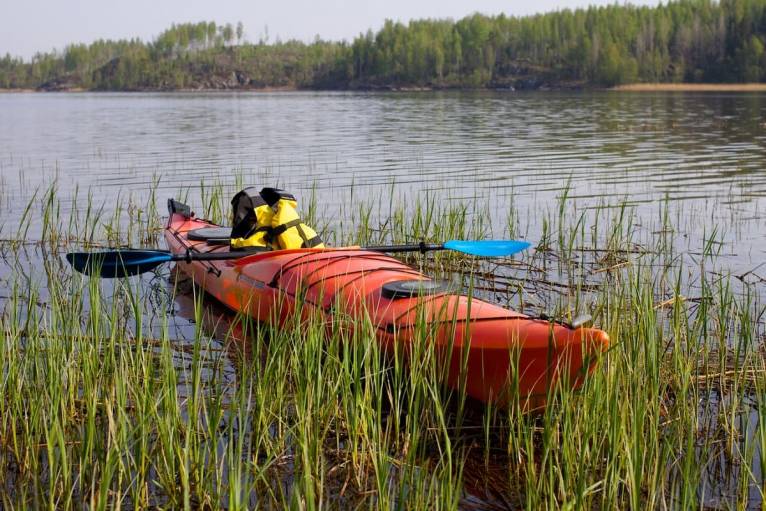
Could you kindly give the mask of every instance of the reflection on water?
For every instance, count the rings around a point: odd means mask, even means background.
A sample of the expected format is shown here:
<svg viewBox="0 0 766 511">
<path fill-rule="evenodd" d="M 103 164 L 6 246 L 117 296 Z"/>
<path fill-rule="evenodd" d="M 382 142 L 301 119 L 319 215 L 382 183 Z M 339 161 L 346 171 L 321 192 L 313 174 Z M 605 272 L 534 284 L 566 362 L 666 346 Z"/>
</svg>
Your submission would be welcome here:
<svg viewBox="0 0 766 511">
<path fill-rule="evenodd" d="M 4 182 L 14 192 L 56 175 L 64 187 L 95 185 L 106 195 L 117 184 L 145 191 L 153 176 L 161 173 L 164 184 L 172 189 L 215 175 L 230 180 L 233 169 L 270 169 L 275 179 L 300 186 L 316 183 L 319 189 L 349 186 L 365 187 L 395 181 L 423 188 L 447 188 L 458 198 L 463 188 L 480 191 L 513 187 L 525 194 L 544 196 L 570 178 L 576 194 L 584 197 L 623 196 L 639 201 L 665 196 L 692 199 L 724 197 L 735 202 L 751 202 L 766 195 L 764 164 L 766 94 L 471 93 L 366 94 L 362 93 L 298 93 L 236 94 L 5 94 L 0 97 L 0 158 Z M 46 168 L 43 178 L 33 170 Z M 16 174 L 23 164 L 23 177 Z"/>
<path fill-rule="evenodd" d="M 569 197 L 593 208 L 598 205 L 637 204 L 644 218 L 657 217 L 656 199 L 683 199 L 686 233 L 699 239 L 714 225 L 735 216 L 751 222 L 736 233 L 720 233 L 749 259 L 740 263 L 743 270 L 753 257 L 766 255 L 761 212 L 766 205 L 766 94 L 650 93 L 419 93 L 414 94 L 297 92 L 293 93 L 43 94 L 0 94 L 0 204 L 6 225 L 13 225 L 37 187 L 56 182 L 65 205 L 72 200 L 74 188 L 93 190 L 95 203 L 105 202 L 107 211 L 118 196 L 123 199 L 129 194 L 142 205 L 154 180 L 159 180 L 159 200 L 205 182 L 221 182 L 233 188 L 237 179 L 257 184 L 280 184 L 304 195 L 313 187 L 327 212 L 332 213 L 349 197 L 377 197 L 389 193 L 392 181 L 408 192 L 427 191 L 437 199 L 490 205 L 498 218 L 505 219 L 510 200 L 521 210 L 551 206 L 563 187 L 570 185 Z M 538 235 L 541 227 L 532 223 L 523 234 Z"/>
</svg>

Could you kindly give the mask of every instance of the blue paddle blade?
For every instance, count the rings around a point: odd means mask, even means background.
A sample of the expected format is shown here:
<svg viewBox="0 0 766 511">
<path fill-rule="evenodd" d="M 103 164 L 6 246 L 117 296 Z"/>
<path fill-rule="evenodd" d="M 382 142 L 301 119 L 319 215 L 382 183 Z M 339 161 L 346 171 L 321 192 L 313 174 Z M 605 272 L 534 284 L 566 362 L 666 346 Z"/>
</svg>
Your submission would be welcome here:
<svg viewBox="0 0 766 511">
<path fill-rule="evenodd" d="M 527 249 L 531 244 L 525 241 L 509 240 L 452 240 L 444 243 L 444 248 L 476 256 L 490 257 L 509 256 Z"/>
<path fill-rule="evenodd" d="M 149 271 L 161 264 L 172 260 L 172 255 L 168 252 L 153 250 L 118 250 L 116 251 L 69 253 L 65 257 L 75 270 L 86 275 L 95 275 L 104 278 L 117 278 L 135 275 Z"/>
</svg>

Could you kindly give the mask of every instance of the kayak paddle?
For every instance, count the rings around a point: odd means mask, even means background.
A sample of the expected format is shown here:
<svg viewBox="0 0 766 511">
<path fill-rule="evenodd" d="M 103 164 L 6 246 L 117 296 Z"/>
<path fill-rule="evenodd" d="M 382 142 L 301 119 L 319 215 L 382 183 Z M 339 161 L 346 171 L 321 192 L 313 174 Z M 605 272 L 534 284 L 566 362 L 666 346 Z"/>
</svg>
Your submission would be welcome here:
<svg viewBox="0 0 766 511">
<path fill-rule="evenodd" d="M 191 252 L 176 254 L 160 250 L 125 249 L 109 251 L 67 253 L 66 259 L 76 271 L 88 275 L 95 275 L 105 278 L 125 277 L 147 272 L 162 264 L 169 262 L 182 262 L 239 259 L 255 253 L 247 251 L 201 253 Z M 524 241 L 508 240 L 451 240 L 441 244 L 429 244 L 423 243 L 408 245 L 376 246 L 363 248 L 366 250 L 393 253 L 404 252 L 419 252 L 424 253 L 429 251 L 450 250 L 476 256 L 490 257 L 509 256 L 525 250 L 532 244 Z"/>
</svg>

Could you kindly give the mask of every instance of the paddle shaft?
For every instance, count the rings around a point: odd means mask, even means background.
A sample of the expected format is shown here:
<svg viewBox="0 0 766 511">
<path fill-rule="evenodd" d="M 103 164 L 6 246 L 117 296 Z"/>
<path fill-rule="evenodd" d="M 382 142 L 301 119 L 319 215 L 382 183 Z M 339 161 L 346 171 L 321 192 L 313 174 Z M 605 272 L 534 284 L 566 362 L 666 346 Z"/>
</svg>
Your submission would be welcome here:
<svg viewBox="0 0 766 511">
<path fill-rule="evenodd" d="M 177 254 L 170 254 L 170 258 L 169 261 L 178 262 L 205 261 L 240 259 L 244 257 L 260 253 L 263 253 L 260 251 L 241 251 L 219 252 L 211 252 L 205 253 L 186 251 L 188 252 Z"/>
<path fill-rule="evenodd" d="M 212 252 L 208 253 L 190 252 L 179 254 L 172 254 L 171 261 L 186 261 L 195 260 L 199 261 L 210 260 L 221 260 L 236 259 L 255 254 L 262 253 L 265 251 L 234 251 L 230 252 Z M 386 245 L 362 247 L 362 250 L 392 253 L 411 252 L 418 252 L 425 253 L 429 251 L 437 251 L 446 249 L 443 244 L 428 244 L 420 241 L 420 243 L 411 245 Z"/>
<path fill-rule="evenodd" d="M 208 260 L 221 260 L 236 259 L 255 254 L 264 253 L 264 251 L 259 251 L 255 252 L 249 251 L 235 251 L 231 252 L 215 252 L 207 253 L 189 252 L 181 254 L 173 254 L 171 261 L 182 261 L 189 262 L 193 260 L 201 261 Z M 390 253 L 398 253 L 419 252 L 423 254 L 432 251 L 439 251 L 447 249 L 444 244 L 434 244 L 422 242 L 417 244 L 407 245 L 385 245 L 361 247 L 360 250 Z"/>
<path fill-rule="evenodd" d="M 202 253 L 189 251 L 179 254 L 171 254 L 170 261 L 179 262 L 204 261 L 237 259 L 256 254 L 264 253 L 264 251 L 244 251 L 216 252 Z M 362 247 L 361 250 L 391 253 L 418 252 L 425 254 L 426 252 L 444 250 L 445 248 L 443 244 L 429 244 L 422 242 L 416 245 L 398 245 Z"/>
<path fill-rule="evenodd" d="M 433 251 L 444 250 L 445 248 L 443 244 L 428 244 L 424 242 L 421 242 L 416 245 L 398 245 L 374 246 L 364 247 L 363 250 L 392 253 L 411 252 L 416 252 L 425 253 L 429 251 Z"/>
</svg>

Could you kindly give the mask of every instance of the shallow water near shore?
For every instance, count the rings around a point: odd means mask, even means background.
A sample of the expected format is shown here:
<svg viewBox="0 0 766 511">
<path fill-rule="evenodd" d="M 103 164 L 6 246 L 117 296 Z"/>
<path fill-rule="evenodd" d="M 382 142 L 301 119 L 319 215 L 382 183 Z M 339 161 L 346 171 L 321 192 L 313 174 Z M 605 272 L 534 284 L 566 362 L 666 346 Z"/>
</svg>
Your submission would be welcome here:
<svg viewBox="0 0 766 511">
<path fill-rule="evenodd" d="M 593 420 L 595 424 L 617 424 L 626 431 L 604 456 L 628 456 L 632 472 L 610 458 L 602 471 L 588 454 L 591 444 L 548 444 L 579 422 L 570 414 L 577 399 L 596 412 L 599 386 L 541 418 L 518 418 L 501 411 L 471 407 L 464 421 L 451 422 L 461 407 L 448 404 L 445 425 L 430 424 L 429 446 L 397 466 L 407 447 L 384 440 L 395 468 L 385 470 L 347 445 L 356 437 L 346 429 L 354 414 L 345 410 L 318 424 L 338 437 L 318 455 L 324 467 L 309 484 L 300 456 L 301 401 L 286 390 L 291 409 L 269 435 L 287 447 L 261 448 L 265 465 L 277 467 L 244 495 L 251 505 L 286 502 L 319 488 L 331 506 L 361 505 L 373 494 L 387 503 L 386 488 L 400 501 L 428 505 L 427 487 L 451 496 L 445 481 L 460 481 L 456 508 L 552 507 L 570 501 L 639 507 L 642 493 L 653 504 L 759 508 L 763 501 L 764 291 L 766 284 L 764 109 L 766 94 L 472 93 L 362 94 L 296 92 L 269 94 L 101 94 L 0 96 L 0 233 L 3 262 L 0 272 L 5 350 L 14 353 L 21 338 L 44 360 L 63 291 L 70 288 L 83 295 L 72 303 L 92 336 L 94 304 L 108 312 L 116 302 L 124 317 L 104 319 L 120 334 L 111 339 L 176 367 L 179 416 L 188 419 L 189 396 L 207 388 L 213 402 L 234 406 L 253 382 L 250 367 L 270 367 L 271 356 L 296 365 L 289 352 L 236 332 L 239 318 L 201 295 L 169 267 L 126 283 L 101 281 L 98 293 L 61 261 L 64 251 L 103 246 L 162 246 L 161 225 L 166 197 L 184 198 L 202 216 L 224 219 L 229 198 L 242 184 L 280 184 L 297 193 L 314 224 L 334 243 L 382 243 L 466 237 L 525 237 L 536 249 L 511 260 L 407 259 L 429 273 L 457 282 L 479 297 L 533 314 L 544 312 L 564 316 L 588 311 L 617 343 L 603 369 L 610 384 L 624 385 L 620 419 Z M 130 498 L 160 506 L 176 502 L 173 483 L 156 476 L 150 498 L 131 488 Z M 240 430 L 227 429 L 201 456 L 227 460 Z M 629 402 L 639 374 L 658 387 L 648 403 Z M 639 433 L 657 434 L 658 452 L 641 455 Z M 384 479 L 351 477 L 346 466 L 367 467 Z M 83 349 L 83 331 L 66 323 L 67 335 Z M 456 450 L 451 464 L 441 461 L 444 440 Z M 577 469 L 565 463 L 576 453 L 586 461 Z M 193 494 L 220 496 L 213 483 Z M 556 475 L 549 459 L 577 476 Z M 20 464 L 13 448 L 3 454 L 7 463 Z M 61 461 L 58 447 L 48 447 L 46 458 Z M 619 491 L 602 487 L 610 480 L 621 480 Z M 429 484 L 421 473 L 439 467 Z M 10 363 L 4 370 L 25 385 Z M 636 368 L 635 378 L 613 374 Z M 13 476 L 3 482 L 17 496 Z M 54 485 L 39 494 L 60 495 Z M 55 356 L 78 361 L 68 350 Z M 646 410 L 648 425 L 641 424 L 640 407 Z M 529 445 L 514 445 L 514 437 L 528 439 Z M 266 480 L 283 490 L 263 490 Z M 215 476 L 229 484 L 229 470 Z M 249 415 L 231 411 L 232 422 Z"/>
</svg>

